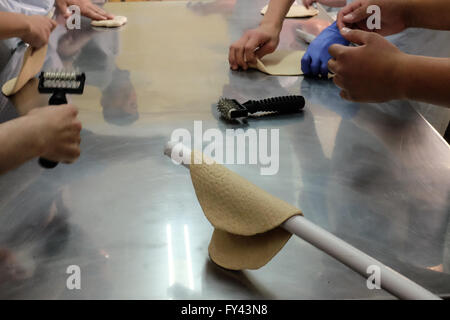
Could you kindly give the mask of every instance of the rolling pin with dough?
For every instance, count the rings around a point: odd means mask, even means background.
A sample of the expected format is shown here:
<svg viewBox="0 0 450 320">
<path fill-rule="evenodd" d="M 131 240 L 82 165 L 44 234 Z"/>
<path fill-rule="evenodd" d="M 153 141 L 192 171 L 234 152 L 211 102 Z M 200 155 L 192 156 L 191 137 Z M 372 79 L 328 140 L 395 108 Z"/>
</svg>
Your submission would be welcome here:
<svg viewBox="0 0 450 320">
<path fill-rule="evenodd" d="M 308 242 L 317 248 L 328 254 L 366 278 L 370 277 L 372 274 L 367 271 L 369 267 L 375 266 L 379 267 L 381 280 L 380 287 L 401 299 L 424 299 L 435 300 L 440 298 L 431 292 L 370 256 L 347 243 L 334 235 L 311 222 L 301 215 L 293 215 L 281 224 L 279 227 L 291 233 Z M 191 159 L 191 150 L 180 143 L 170 142 L 165 147 L 164 154 L 171 158 L 174 155 L 183 155 L 183 159 Z M 183 162 L 181 164 L 187 168 L 191 165 Z"/>
</svg>

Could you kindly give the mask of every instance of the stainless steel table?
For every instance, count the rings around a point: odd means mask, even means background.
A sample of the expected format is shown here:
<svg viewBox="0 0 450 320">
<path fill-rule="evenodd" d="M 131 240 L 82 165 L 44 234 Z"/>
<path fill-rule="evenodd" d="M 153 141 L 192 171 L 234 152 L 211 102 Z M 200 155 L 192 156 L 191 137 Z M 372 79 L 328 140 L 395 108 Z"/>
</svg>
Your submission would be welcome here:
<svg viewBox="0 0 450 320">
<path fill-rule="evenodd" d="M 84 128 L 82 135 L 82 157 L 73 165 L 60 165 L 52 170 L 41 169 L 34 160 L 0 178 L 0 298 L 5 299 L 235 299 L 394 298 L 382 290 L 369 290 L 364 279 L 349 269 L 298 238 L 292 238 L 285 247 L 267 266 L 255 271 L 231 272 L 217 267 L 209 260 L 207 250 L 212 228 L 203 215 L 186 169 L 175 165 L 163 154 L 164 145 L 177 127 L 193 131 L 193 120 L 201 120 L 204 128 L 238 128 L 220 120 L 214 105 L 221 95 L 241 100 L 291 94 L 303 94 L 307 100 L 305 111 L 300 115 L 251 119 L 242 128 L 280 128 L 280 170 L 275 176 L 261 176 L 257 165 L 229 165 L 232 169 L 269 192 L 301 208 L 307 218 L 402 273 L 438 295 L 450 294 L 450 147 L 416 111 L 410 101 L 398 101 L 382 104 L 357 104 L 342 101 L 332 82 L 292 77 L 271 77 L 255 71 L 231 72 L 227 60 L 228 47 L 244 30 L 256 26 L 261 17 L 259 11 L 266 1 L 227 1 L 108 4 L 110 12 L 127 16 L 130 23 L 118 30 L 94 30 L 83 20 L 82 29 L 68 32 L 61 26 L 53 33 L 45 68 L 76 68 L 86 72 L 88 80 L 85 95 L 69 97 L 79 108 Z M 5 121 L 24 113 L 31 107 L 45 104 L 49 96 L 38 96 L 35 83 L 30 83 L 22 93 L 13 99 L 0 98 L 0 117 Z M 426 40 L 425 50 L 434 55 L 449 55 L 448 33 L 413 30 L 399 37 L 401 49 L 414 51 L 418 40 Z M 295 20 L 285 21 L 280 48 L 303 49 L 303 45 L 295 40 Z M 70 290 L 66 288 L 67 267 L 75 264 L 81 269 L 81 290 Z M 0 76 L 2 82 L 16 74 L 23 47 L 17 49 Z"/>
</svg>

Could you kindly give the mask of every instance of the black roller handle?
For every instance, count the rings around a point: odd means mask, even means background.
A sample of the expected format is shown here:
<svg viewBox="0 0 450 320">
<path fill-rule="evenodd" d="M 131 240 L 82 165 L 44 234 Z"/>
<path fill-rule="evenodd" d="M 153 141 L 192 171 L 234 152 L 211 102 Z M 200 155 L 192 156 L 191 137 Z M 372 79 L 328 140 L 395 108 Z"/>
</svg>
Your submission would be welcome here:
<svg viewBox="0 0 450 320">
<path fill-rule="evenodd" d="M 247 108 L 250 113 L 261 112 L 293 113 L 298 112 L 304 108 L 305 104 L 305 100 L 303 96 L 297 95 L 287 96 L 276 97 L 260 100 L 250 100 L 242 104 Z"/>
<path fill-rule="evenodd" d="M 61 91 L 55 91 L 49 100 L 49 105 L 58 105 L 67 104 L 67 101 L 65 93 Z M 40 157 L 38 161 L 40 165 L 44 168 L 49 169 L 55 168 L 58 164 L 58 162 L 57 162 Z"/>
</svg>

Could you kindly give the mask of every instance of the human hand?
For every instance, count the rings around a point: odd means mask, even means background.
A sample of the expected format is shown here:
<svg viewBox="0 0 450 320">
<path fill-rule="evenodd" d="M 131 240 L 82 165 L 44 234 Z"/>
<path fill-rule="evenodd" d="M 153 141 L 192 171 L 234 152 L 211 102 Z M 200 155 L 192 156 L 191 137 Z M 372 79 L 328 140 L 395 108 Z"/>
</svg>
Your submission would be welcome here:
<svg viewBox="0 0 450 320">
<path fill-rule="evenodd" d="M 82 15 L 87 17 L 93 20 L 104 20 L 113 19 L 114 15 L 110 14 L 101 8 L 94 4 L 89 0 L 56 0 L 55 4 L 57 8 L 63 15 L 66 19 L 72 14 L 67 11 L 68 6 L 75 5 L 79 7 Z"/>
<path fill-rule="evenodd" d="M 306 8 L 308 8 L 315 2 L 331 7 L 342 7 L 346 5 L 346 0 L 302 0 L 303 4 Z"/>
<path fill-rule="evenodd" d="M 258 28 L 252 29 L 245 32 L 242 37 L 231 45 L 229 49 L 229 63 L 232 70 L 236 70 L 240 67 L 247 71 L 249 63 L 256 63 L 256 58 L 260 58 L 267 54 L 274 52 L 278 45 L 279 41 L 279 34 L 281 30 L 274 27 L 270 27 L 265 25 L 260 25 Z"/>
<path fill-rule="evenodd" d="M 51 33 L 56 26 L 56 22 L 48 17 L 37 15 L 33 15 L 29 16 L 23 16 L 27 27 L 23 33 L 20 37 L 23 41 L 27 43 L 32 47 L 38 49 L 43 46 L 47 44 Z"/>
<path fill-rule="evenodd" d="M 410 0 L 357 0 L 354 2 L 349 4 L 339 11 L 337 18 L 337 23 L 339 30 L 346 26 L 353 29 L 355 28 L 367 31 L 373 31 L 385 36 L 397 33 L 403 31 L 408 26 L 407 19 L 406 6 L 405 2 Z M 381 29 L 377 29 L 369 30 L 367 26 L 367 18 L 371 16 L 374 13 L 367 13 L 367 8 L 372 5 L 375 5 L 379 7 L 382 14 L 382 18 L 380 18 L 381 24 Z"/>
<path fill-rule="evenodd" d="M 80 153 L 80 141 L 81 143 L 80 132 L 82 127 L 77 117 L 78 112 L 76 107 L 72 105 L 59 105 L 57 106 L 50 106 L 34 109 L 26 115 L 29 119 L 35 131 L 35 136 L 38 137 L 41 148 L 40 156 L 53 161 L 58 162 L 71 163 L 79 157 Z"/>
<path fill-rule="evenodd" d="M 18 262 L 14 254 L 9 249 L 5 248 L 0 248 L 0 285 L 8 282 L 12 280 L 18 281 L 26 279 L 29 275 L 27 274 L 27 270 Z"/>
<path fill-rule="evenodd" d="M 347 28 L 342 28 L 342 34 L 346 39 L 359 45 L 358 47 L 348 47 L 336 44 L 329 47 L 329 52 L 333 58 L 328 63 L 328 67 L 335 75 L 333 79 L 334 83 L 341 89 L 340 95 L 343 99 L 361 102 L 382 102 L 394 99 L 404 98 L 404 89 L 402 86 L 404 79 L 400 75 L 400 70 L 407 55 L 403 53 L 396 47 L 381 36 L 375 33 L 358 30 L 351 30 Z"/>
<path fill-rule="evenodd" d="M 301 66 L 303 73 L 307 76 L 320 76 L 326 80 L 328 77 L 328 62 L 331 57 L 330 53 L 328 52 L 328 48 L 333 44 L 339 44 L 347 46 L 350 42 L 342 36 L 337 28 L 336 23 L 334 23 L 324 30 L 312 41 L 303 57 L 301 61 Z"/>
<path fill-rule="evenodd" d="M 317 36 L 325 29 L 331 25 L 329 21 L 322 19 L 314 17 L 306 20 L 302 20 L 298 22 L 299 26 L 300 26 L 301 30 L 310 34 Z"/>
</svg>

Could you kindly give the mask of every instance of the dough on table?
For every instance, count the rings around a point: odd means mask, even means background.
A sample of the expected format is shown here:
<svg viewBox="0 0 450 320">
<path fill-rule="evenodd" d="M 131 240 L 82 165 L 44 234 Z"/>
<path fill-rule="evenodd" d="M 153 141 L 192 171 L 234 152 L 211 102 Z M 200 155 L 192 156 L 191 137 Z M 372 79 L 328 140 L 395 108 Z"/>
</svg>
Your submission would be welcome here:
<svg viewBox="0 0 450 320">
<path fill-rule="evenodd" d="M 300 210 L 282 200 L 271 195 L 237 174 L 217 163 L 209 164 L 205 163 L 197 164 L 191 160 L 190 171 L 191 177 L 197 198 L 206 217 L 215 228 L 209 247 L 209 255 L 214 262 L 224 268 L 233 270 L 252 269 L 257 269 L 269 262 L 291 237 L 290 233 L 279 227 L 284 222 L 295 215 L 302 215 Z M 201 159 L 202 153 L 193 150 L 193 157 Z"/>
<path fill-rule="evenodd" d="M 294 2 L 285 17 L 288 18 L 298 18 L 314 16 L 318 14 L 318 10 L 312 7 L 308 8 L 308 9 L 304 6 L 300 4 L 298 4 Z M 268 4 L 261 9 L 261 14 L 265 15 L 266 14 L 268 8 Z"/>
<path fill-rule="evenodd" d="M 108 20 L 92 20 L 91 23 L 92 26 L 101 27 L 119 27 L 123 25 L 127 22 L 127 18 L 124 16 L 116 16 L 112 19 Z"/>
<path fill-rule="evenodd" d="M 2 87 L 2 91 L 4 95 L 9 96 L 13 95 L 19 91 L 24 85 L 40 71 L 43 65 L 46 56 L 47 50 L 47 45 L 46 45 L 36 50 L 29 46 L 26 51 L 25 51 L 21 69 L 18 76 L 7 81 Z"/>
<path fill-rule="evenodd" d="M 257 58 L 256 64 L 250 64 L 249 66 L 260 71 L 270 75 L 285 76 L 292 76 L 303 75 L 301 67 L 301 60 L 305 52 L 303 51 L 278 50 L 270 54 L 266 55 L 260 59 Z"/>
</svg>

